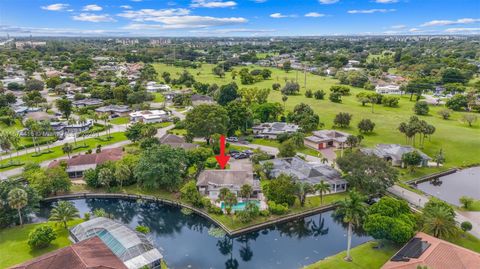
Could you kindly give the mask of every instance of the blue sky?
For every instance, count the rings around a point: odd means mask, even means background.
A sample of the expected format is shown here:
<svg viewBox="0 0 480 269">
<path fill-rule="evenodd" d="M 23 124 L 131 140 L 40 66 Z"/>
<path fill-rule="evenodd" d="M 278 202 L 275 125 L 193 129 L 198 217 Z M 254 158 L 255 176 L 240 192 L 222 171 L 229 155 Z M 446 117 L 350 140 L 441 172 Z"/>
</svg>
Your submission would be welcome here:
<svg viewBox="0 0 480 269">
<path fill-rule="evenodd" d="M 106 35 L 125 36 L 285 36 L 373 34 L 480 34 L 480 0 L 90 0 L 0 0 L 0 34 L 21 35 L 38 35 L 61 36 L 65 35 L 100 36 Z"/>
</svg>

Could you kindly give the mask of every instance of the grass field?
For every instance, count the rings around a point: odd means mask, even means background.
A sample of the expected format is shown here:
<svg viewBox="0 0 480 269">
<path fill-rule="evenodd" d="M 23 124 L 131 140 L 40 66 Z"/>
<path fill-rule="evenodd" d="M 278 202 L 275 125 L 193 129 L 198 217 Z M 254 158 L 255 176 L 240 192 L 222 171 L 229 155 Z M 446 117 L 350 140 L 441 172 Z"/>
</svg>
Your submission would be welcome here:
<svg viewBox="0 0 480 269">
<path fill-rule="evenodd" d="M 390 244 L 386 244 L 384 247 L 377 249 L 373 247 L 377 245 L 377 242 L 370 241 L 351 249 L 352 262 L 345 261 L 346 251 L 341 252 L 335 255 L 326 258 L 309 266 L 303 267 L 306 269 L 336 269 L 340 268 L 345 269 L 378 269 L 402 247 Z"/>
<path fill-rule="evenodd" d="M 160 103 L 164 102 L 165 98 L 163 94 L 159 93 L 153 93 L 155 97 L 156 98 L 152 101 L 156 103 Z"/>
<path fill-rule="evenodd" d="M 19 226 L 0 230 L 0 268 L 5 268 L 24 262 L 33 258 L 66 246 L 72 244 L 68 238 L 68 230 L 51 222 L 46 222 L 48 223 L 27 224 L 22 227 Z M 31 250 L 27 242 L 29 233 L 38 227 L 45 225 L 51 225 L 57 234 L 57 239 L 53 241 L 49 247 L 37 250 Z M 84 220 L 79 219 L 68 222 L 68 226 L 71 227 L 83 221 Z"/>
<path fill-rule="evenodd" d="M 319 100 L 304 97 L 304 77 L 302 73 L 298 73 L 298 82 L 302 87 L 299 95 L 289 96 L 286 105 L 287 112 L 293 110 L 294 106 L 302 102 L 311 106 L 320 117 L 321 122 L 325 124 L 324 129 L 332 129 L 334 116 L 340 112 L 347 112 L 354 115 L 350 127 L 342 130 L 354 134 L 358 134 L 357 125 L 361 119 L 368 118 L 375 122 L 376 126 L 373 133 L 365 136 L 363 146 L 373 146 L 378 143 L 393 143 L 406 144 L 405 138 L 397 129 L 400 122 L 407 121 L 413 114 L 413 107 L 415 103 L 410 101 L 408 96 L 402 96 L 398 107 L 392 108 L 375 105 L 373 114 L 369 105 L 363 107 L 356 99 L 355 95 L 364 90 L 359 88 L 351 87 L 351 95 L 342 98 L 342 103 L 333 103 L 328 100 L 328 94 L 324 100 Z M 431 139 L 426 141 L 423 151 L 432 157 L 442 148 L 447 162 L 442 169 L 476 164 L 480 164 L 480 154 L 471 149 L 480 148 L 480 124 L 478 123 L 472 127 L 460 121 L 463 112 L 454 112 L 449 120 L 444 120 L 436 113 L 443 107 L 435 107 L 431 106 L 429 115 L 418 117 L 437 127 Z M 239 77 L 235 81 L 240 88 L 245 87 L 270 88 L 273 83 L 285 84 L 285 80 L 295 80 L 298 72 L 294 71 L 287 73 L 282 70 L 272 68 L 272 78 L 252 85 L 241 85 Z M 198 81 L 209 83 L 225 84 L 233 81 L 229 71 L 223 79 L 212 74 L 213 65 L 205 64 L 200 69 L 189 69 L 190 73 L 194 75 Z M 322 89 L 328 93 L 331 86 L 338 84 L 338 80 L 332 78 L 319 76 L 307 73 L 307 89 L 313 90 Z M 158 72 L 169 71 L 174 79 L 182 72 L 183 68 L 174 67 L 156 63 L 155 67 Z M 269 101 L 282 103 L 280 91 L 271 91 Z M 425 169 L 419 174 L 430 173 L 429 169 Z M 260 67 L 250 66 L 251 69 Z M 240 66 L 234 69 L 240 70 Z M 406 178 L 412 178 L 408 174 Z"/>
<path fill-rule="evenodd" d="M 62 150 L 62 146 L 51 147 L 51 153 L 46 154 L 36 157 L 32 157 L 32 153 L 27 154 L 11 158 L 0 160 L 0 164 L 6 164 L 11 161 L 16 162 L 37 162 L 39 163 L 43 161 L 50 160 L 61 157 L 65 155 Z M 103 146 L 108 145 L 122 141 L 127 139 L 123 133 L 111 133 L 112 138 L 108 140 L 106 135 L 98 138 L 90 138 L 83 141 L 77 141 L 77 146 L 83 146 L 85 142 L 88 147 L 77 148 L 73 153 L 85 151 L 89 149 L 95 149 L 99 145 Z M 5 170 L 16 168 L 17 167 L 10 167 L 8 168 L 0 169 L 0 171 Z"/>
<path fill-rule="evenodd" d="M 126 124 L 130 122 L 130 121 L 129 117 L 119 117 L 115 118 L 111 120 L 110 121 L 111 124 L 120 125 Z"/>
</svg>

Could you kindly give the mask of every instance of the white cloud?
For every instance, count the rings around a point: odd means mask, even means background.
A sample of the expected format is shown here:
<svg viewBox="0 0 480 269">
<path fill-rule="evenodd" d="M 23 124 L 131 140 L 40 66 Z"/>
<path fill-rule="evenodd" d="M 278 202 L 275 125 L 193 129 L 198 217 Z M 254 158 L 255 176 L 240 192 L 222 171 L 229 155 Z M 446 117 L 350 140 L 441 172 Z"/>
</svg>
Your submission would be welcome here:
<svg viewBox="0 0 480 269">
<path fill-rule="evenodd" d="M 461 18 L 463 19 L 453 20 L 433 20 L 425 23 L 421 25 L 422 27 L 441 26 L 451 25 L 466 24 L 470 24 L 480 22 L 480 19 L 466 18 Z"/>
<path fill-rule="evenodd" d="M 92 4 L 84 6 L 82 10 L 85 11 L 101 11 L 103 8 L 102 7 L 95 4 Z"/>
<path fill-rule="evenodd" d="M 317 0 L 322 4 L 333 4 L 339 2 L 339 0 Z"/>
<path fill-rule="evenodd" d="M 450 33 L 473 33 L 480 32 L 480 28 L 475 28 L 471 27 L 473 28 L 449 28 L 445 30 L 445 32 Z"/>
<path fill-rule="evenodd" d="M 129 35 L 129 32 L 121 31 L 104 30 L 100 29 L 90 30 L 86 30 L 70 28 L 50 28 L 28 27 L 24 27 L 4 25 L 0 25 L 0 33 L 9 33 L 10 35 L 21 36 L 29 35 L 48 36 L 88 36 L 111 35 Z"/>
<path fill-rule="evenodd" d="M 294 14 L 287 15 L 280 13 L 273 13 L 269 15 L 271 16 L 269 17 L 277 19 L 282 18 L 294 18 L 298 16 Z"/>
<path fill-rule="evenodd" d="M 231 28 L 227 29 L 217 29 L 213 30 L 209 29 L 203 30 L 192 30 L 188 32 L 194 33 L 205 34 L 210 34 L 208 35 L 214 34 L 223 35 L 237 33 L 252 33 L 250 34 L 265 33 L 273 32 L 276 30 L 268 29 L 258 29 L 238 28 Z"/>
<path fill-rule="evenodd" d="M 406 28 L 406 25 L 401 24 L 399 25 L 394 25 L 389 28 L 396 29 L 402 29 Z"/>
<path fill-rule="evenodd" d="M 184 16 L 173 16 L 153 17 L 143 18 L 142 21 L 149 21 L 161 23 L 159 24 L 133 23 L 123 28 L 126 29 L 131 29 L 135 30 L 146 29 L 167 30 L 174 29 L 187 29 L 204 28 L 208 27 L 230 25 L 246 23 L 248 20 L 244 18 L 240 17 L 232 17 L 222 18 L 207 16 L 193 16 L 188 15 Z"/>
<path fill-rule="evenodd" d="M 323 17 L 326 15 L 324 14 L 323 14 L 315 12 L 310 12 L 308 13 L 307 13 L 303 16 L 308 17 Z"/>
<path fill-rule="evenodd" d="M 132 9 L 132 6 L 128 5 L 121 5 L 120 8 L 127 9 Z"/>
<path fill-rule="evenodd" d="M 99 22 L 114 22 L 115 20 L 110 15 L 106 14 L 99 14 L 85 13 L 81 13 L 78 15 L 72 16 L 73 20 L 79 21 L 94 22 L 96 23 Z"/>
<path fill-rule="evenodd" d="M 407 31 L 414 33 L 412 32 L 422 32 L 422 30 L 418 28 L 412 28 Z"/>
<path fill-rule="evenodd" d="M 69 7 L 69 5 L 68 4 L 56 3 L 57 4 L 53 4 L 46 6 L 42 6 L 41 8 L 45 10 L 54 11 L 62 11 Z"/>
<path fill-rule="evenodd" d="M 196 8 L 202 8 L 200 7 L 207 8 L 222 8 L 233 7 L 237 5 L 238 4 L 234 1 L 230 1 L 210 0 L 192 0 L 192 2 L 190 6 Z"/>
<path fill-rule="evenodd" d="M 190 14 L 190 10 L 183 8 L 172 8 L 170 9 L 157 9 L 159 10 L 151 9 L 142 9 L 134 11 L 130 10 L 125 11 L 117 15 L 118 16 L 136 21 L 155 21 L 155 18 L 159 18 L 175 16 L 184 16 Z"/>
<path fill-rule="evenodd" d="M 387 4 L 393 3 L 397 3 L 399 1 L 397 0 L 375 0 L 376 3 Z"/>
<path fill-rule="evenodd" d="M 393 12 L 397 10 L 395 9 L 369 9 L 365 10 L 352 10 L 346 11 L 350 14 L 367 14 L 378 13 L 382 13 Z"/>
</svg>

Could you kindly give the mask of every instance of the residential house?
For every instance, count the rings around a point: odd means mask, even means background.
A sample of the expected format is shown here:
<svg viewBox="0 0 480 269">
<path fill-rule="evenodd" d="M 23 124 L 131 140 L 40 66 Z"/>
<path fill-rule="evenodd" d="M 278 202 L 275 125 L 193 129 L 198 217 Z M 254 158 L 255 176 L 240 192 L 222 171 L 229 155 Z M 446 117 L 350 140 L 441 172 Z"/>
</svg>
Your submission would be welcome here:
<svg viewBox="0 0 480 269">
<path fill-rule="evenodd" d="M 71 245 L 45 254 L 23 263 L 8 268 L 12 269 L 94 269 L 126 269 L 128 268 L 98 236 L 95 236 Z"/>
<path fill-rule="evenodd" d="M 446 269 L 478 269 L 480 266 L 480 253 L 475 252 L 438 238 L 419 232 L 401 249 L 386 263 L 382 267 L 382 269 L 415 269 L 419 268 Z"/>
<path fill-rule="evenodd" d="M 422 159 L 420 166 L 424 167 L 428 166 L 428 162 L 432 159 L 427 155 L 421 151 L 411 146 L 406 145 L 392 144 L 378 144 L 373 148 L 364 148 L 360 149 L 361 152 L 368 155 L 374 155 L 385 160 L 386 161 L 391 162 L 393 166 L 403 166 L 402 158 L 404 154 L 416 151 L 419 153 Z"/>
<path fill-rule="evenodd" d="M 100 164 L 104 163 L 108 161 L 115 161 L 120 160 L 123 156 L 123 148 L 113 148 L 111 149 L 104 149 L 99 153 L 79 155 L 74 156 L 68 159 L 59 161 L 59 160 L 52 161 L 48 166 L 50 168 L 54 167 L 59 166 L 61 161 L 65 161 L 67 166 L 66 171 L 70 178 L 83 178 L 83 172 L 89 169 L 94 169 Z"/>
<path fill-rule="evenodd" d="M 150 81 L 146 83 L 146 90 L 149 92 L 159 92 L 170 91 L 171 89 L 171 87 L 167 85 L 163 84 L 160 84 L 154 81 Z"/>
<path fill-rule="evenodd" d="M 100 107 L 94 110 L 98 113 L 106 113 L 111 115 L 128 116 L 131 111 L 130 107 L 126 105 L 110 105 L 106 106 Z"/>
<path fill-rule="evenodd" d="M 347 138 L 350 134 L 343 132 L 335 130 L 321 130 L 317 131 L 314 131 L 312 136 L 305 137 L 304 142 L 305 145 L 312 148 L 317 150 L 326 148 L 331 147 L 340 148 L 344 148 Z"/>
<path fill-rule="evenodd" d="M 197 144 L 191 143 L 187 143 L 184 138 L 176 135 L 170 134 L 165 134 L 159 139 L 160 143 L 161 144 L 165 144 L 175 148 L 182 148 L 186 150 L 195 149 L 193 148 L 197 148 L 200 146 Z"/>
<path fill-rule="evenodd" d="M 197 106 L 201 104 L 214 104 L 215 102 L 213 98 L 209 96 L 206 95 L 194 94 L 190 96 L 193 107 L 194 106 Z"/>
<path fill-rule="evenodd" d="M 272 139 L 276 139 L 278 135 L 288 133 L 294 133 L 298 131 L 299 130 L 299 126 L 295 124 L 291 124 L 283 122 L 273 122 L 269 123 L 262 123 L 258 125 L 252 127 L 253 133 L 253 134 L 257 135 L 261 135 L 266 138 Z"/>
<path fill-rule="evenodd" d="M 392 84 L 389 84 L 385 85 L 376 85 L 375 89 L 376 93 L 381 94 L 386 94 L 399 95 L 403 94 L 403 91 L 401 90 L 399 85 Z"/>
<path fill-rule="evenodd" d="M 139 111 L 133 112 L 129 114 L 131 122 L 136 122 L 151 123 L 155 123 L 169 121 L 170 119 L 169 113 L 163 110 L 141 110 L 143 111 Z"/>
<path fill-rule="evenodd" d="M 69 232 L 71 240 L 76 243 L 96 237 L 100 238 L 120 261 L 121 260 L 126 267 L 130 269 L 151 268 L 160 268 L 163 257 L 159 250 L 155 247 L 150 239 L 144 234 L 133 230 L 127 226 L 111 219 L 103 217 L 97 217 L 83 222 L 72 228 Z"/>
<path fill-rule="evenodd" d="M 87 99 L 77 100 L 73 101 L 72 104 L 77 107 L 82 107 L 97 106 L 101 106 L 104 104 L 103 100 L 95 98 L 85 98 Z"/>
<path fill-rule="evenodd" d="M 30 119 L 36 121 L 44 121 L 51 120 L 55 119 L 55 116 L 54 116 L 42 111 L 39 111 L 35 112 L 28 112 L 24 117 L 24 121 L 27 121 L 25 120 Z"/>
<path fill-rule="evenodd" d="M 343 192 L 347 190 L 347 182 L 341 177 L 341 173 L 327 164 L 314 163 L 310 163 L 298 157 L 293 157 L 289 158 L 279 158 L 271 160 L 263 161 L 260 163 L 263 164 L 269 162 L 273 164 L 273 168 L 270 175 L 275 178 L 282 174 L 291 175 L 296 181 L 305 182 L 314 185 L 319 183 L 322 181 L 330 185 L 330 192 L 332 193 Z"/>
<path fill-rule="evenodd" d="M 260 181 L 258 179 L 254 179 L 253 172 L 251 171 L 229 170 L 203 170 L 200 174 L 197 180 L 197 187 L 200 193 L 205 196 L 213 200 L 217 200 L 221 189 L 226 188 L 238 196 L 242 186 L 247 184 L 252 186 L 253 190 L 252 198 L 257 198 L 261 191 Z"/>
</svg>

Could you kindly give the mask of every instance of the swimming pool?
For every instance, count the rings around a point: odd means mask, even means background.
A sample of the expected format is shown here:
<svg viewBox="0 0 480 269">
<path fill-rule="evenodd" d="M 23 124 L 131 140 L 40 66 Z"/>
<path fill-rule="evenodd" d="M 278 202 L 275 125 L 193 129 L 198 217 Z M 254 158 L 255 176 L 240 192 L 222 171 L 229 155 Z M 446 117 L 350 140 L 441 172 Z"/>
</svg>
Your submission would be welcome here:
<svg viewBox="0 0 480 269">
<path fill-rule="evenodd" d="M 243 211 L 245 208 L 247 203 L 245 202 L 247 201 L 243 201 L 238 203 L 232 207 L 232 211 Z M 248 202 L 251 203 L 253 203 L 259 207 L 260 209 L 260 201 L 256 200 L 252 200 Z M 221 208 L 222 210 L 225 209 L 225 206 L 224 202 L 221 202 Z"/>
</svg>

